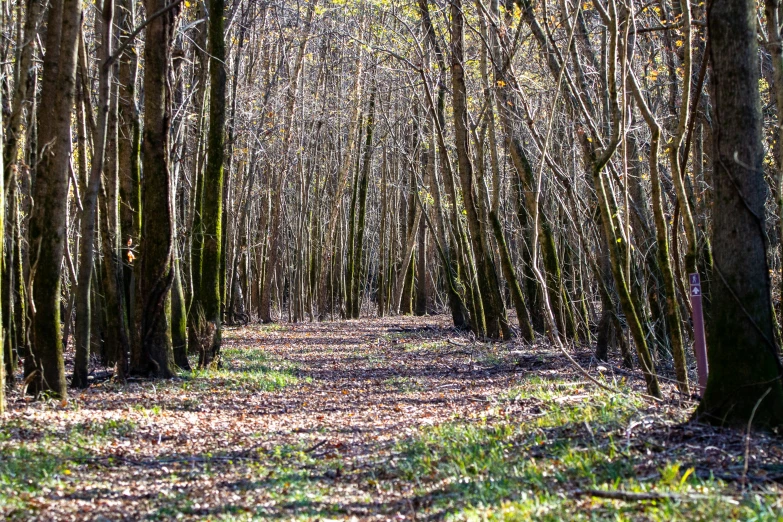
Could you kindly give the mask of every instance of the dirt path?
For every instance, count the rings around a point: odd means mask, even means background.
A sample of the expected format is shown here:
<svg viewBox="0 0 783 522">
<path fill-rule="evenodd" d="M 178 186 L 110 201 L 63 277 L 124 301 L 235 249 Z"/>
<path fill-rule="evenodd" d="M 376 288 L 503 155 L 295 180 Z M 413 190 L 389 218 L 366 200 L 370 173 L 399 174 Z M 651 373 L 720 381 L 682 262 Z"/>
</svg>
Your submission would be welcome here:
<svg viewBox="0 0 783 522">
<path fill-rule="evenodd" d="M 30 403 L 12 394 L 4 444 L 75 460 L 71 465 L 37 461 L 40 473 L 31 470 L 30 492 L 20 491 L 17 506 L 5 506 L 6 513 L 24 517 L 36 512 L 42 519 L 71 518 L 76 516 L 136 519 L 148 516 L 165 518 L 176 513 L 199 516 L 249 512 L 282 517 L 323 513 L 368 515 L 374 510 L 381 518 L 411 509 L 399 500 L 408 497 L 405 489 L 385 492 L 351 475 L 388 459 L 396 441 L 414 434 L 417 428 L 487 409 L 487 396 L 500 393 L 517 378 L 514 368 L 501 368 L 491 352 L 468 346 L 449 328 L 447 317 L 407 318 L 315 324 L 260 326 L 226 330 L 224 369 L 170 382 L 138 381 L 119 387 L 106 381 L 74 396 L 64 408 L 59 402 Z"/>
<path fill-rule="evenodd" d="M 602 437 L 604 427 L 562 419 L 548 424 L 553 406 L 558 415 L 569 415 L 596 398 L 559 356 L 543 347 L 474 344 L 450 328 L 448 317 L 396 318 L 336 323 L 258 326 L 226 330 L 222 368 L 170 381 L 137 381 L 121 386 L 106 381 L 76 395 L 65 405 L 58 402 L 29 403 L 17 394 L 11 396 L 10 413 L 0 435 L 0 473 L 0 514 L 13 518 L 117 520 L 192 518 L 239 520 L 279 518 L 326 519 L 336 518 L 387 519 L 440 518 L 455 508 L 520 496 L 519 483 L 487 497 L 476 494 L 484 489 L 451 487 L 452 482 L 502 480 L 503 452 L 496 468 L 478 469 L 492 461 L 488 440 L 506 454 L 514 447 L 541 452 L 544 441 L 570 437 Z M 682 405 L 648 408 L 637 402 L 627 415 L 654 419 L 633 427 L 639 433 L 664 426 L 670 440 L 672 423 L 685 417 Z M 472 451 L 481 457 L 437 456 L 431 449 L 467 436 L 459 450 Z M 549 395 L 513 396 L 512 392 L 525 382 L 545 382 Z M 474 433 L 457 430 L 431 438 L 428 429 L 457 423 L 480 428 Z M 613 417 L 604 430 L 610 439 L 617 426 Z M 501 427 L 503 438 L 486 439 Z M 544 471 L 538 489 L 548 489 Z M 521 427 L 523 418 L 533 423 Z"/>
</svg>

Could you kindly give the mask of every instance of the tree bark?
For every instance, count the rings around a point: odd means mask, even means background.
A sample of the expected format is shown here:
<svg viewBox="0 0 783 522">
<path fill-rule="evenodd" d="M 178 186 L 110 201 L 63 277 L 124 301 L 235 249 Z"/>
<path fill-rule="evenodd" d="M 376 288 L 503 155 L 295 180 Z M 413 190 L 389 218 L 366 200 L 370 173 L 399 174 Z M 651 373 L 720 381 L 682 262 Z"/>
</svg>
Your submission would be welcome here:
<svg viewBox="0 0 783 522">
<path fill-rule="evenodd" d="M 764 207 L 767 191 L 763 168 L 762 117 L 758 85 L 759 71 L 756 14 L 756 3 L 749 0 L 713 0 L 708 16 L 715 114 L 714 144 L 713 252 L 713 275 L 711 303 L 709 359 L 710 372 L 704 397 L 697 411 L 699 417 L 714 423 L 744 426 L 752 419 L 755 426 L 770 427 L 783 425 L 783 370 L 774 337 L 769 274 L 765 245 L 765 218 Z"/>
<path fill-rule="evenodd" d="M 166 378 L 174 376 L 174 361 L 166 311 L 166 299 L 173 281 L 173 222 L 171 190 L 172 182 L 169 170 L 169 133 L 171 117 L 171 94 L 168 81 L 171 45 L 179 8 L 175 8 L 163 15 L 151 20 L 146 29 L 144 82 L 145 104 L 142 156 L 142 166 L 144 174 L 142 182 L 142 218 L 141 259 L 139 287 L 141 309 L 140 350 L 137 359 L 131 361 L 131 373 Z M 145 0 L 146 12 L 153 13 L 165 7 L 165 0 Z"/>
<path fill-rule="evenodd" d="M 60 307 L 61 295 L 61 270 L 63 253 L 65 246 L 69 161 L 71 146 L 70 124 L 74 99 L 77 56 L 77 43 L 81 22 L 81 2 L 77 0 L 54 0 L 49 8 L 41 101 L 38 122 L 39 160 L 33 192 L 34 205 L 30 223 L 31 270 L 32 286 L 32 351 L 36 359 L 36 375 L 31 380 L 30 391 L 35 394 L 46 392 L 61 398 L 66 398 L 66 382 L 64 370 Z"/>
<path fill-rule="evenodd" d="M 225 67 L 224 16 L 225 4 L 224 0 L 210 0 L 209 7 L 210 100 L 210 108 L 207 151 L 207 162 L 204 174 L 204 189 L 202 213 L 202 223 L 204 234 L 202 253 L 200 303 L 203 308 L 204 317 L 211 325 L 210 331 L 214 333 L 207 346 L 201 346 L 199 366 L 203 368 L 209 365 L 219 352 L 221 341 L 221 314 L 220 269 L 221 265 L 223 201 L 224 167 L 225 156 L 224 145 L 226 79 Z"/>
</svg>

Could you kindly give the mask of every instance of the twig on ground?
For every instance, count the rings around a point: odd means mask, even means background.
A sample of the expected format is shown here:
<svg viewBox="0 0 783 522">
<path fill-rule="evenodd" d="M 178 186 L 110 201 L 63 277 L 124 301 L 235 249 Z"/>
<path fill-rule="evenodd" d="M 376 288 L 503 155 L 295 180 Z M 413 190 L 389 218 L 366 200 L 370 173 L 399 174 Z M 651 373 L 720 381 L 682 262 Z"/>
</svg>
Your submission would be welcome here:
<svg viewBox="0 0 783 522">
<path fill-rule="evenodd" d="M 615 491 L 610 491 L 594 489 L 580 489 L 573 492 L 572 496 L 590 496 L 594 497 L 634 502 L 639 501 L 672 500 L 701 500 L 711 498 L 715 498 L 708 495 L 696 494 L 684 495 L 684 494 L 656 492 L 637 492 Z M 723 497 L 726 500 L 737 502 L 729 497 Z"/>
<path fill-rule="evenodd" d="M 750 438 L 753 419 L 760 404 L 767 395 L 771 392 L 772 388 L 770 386 L 766 391 L 758 400 L 755 404 L 748 422 L 745 443 L 744 463 L 743 465 L 742 486 L 746 487 L 747 476 L 749 465 L 750 442 Z"/>
<path fill-rule="evenodd" d="M 576 490 L 572 496 L 588 496 L 627 501 L 642 501 L 683 499 L 682 495 L 670 493 L 644 492 L 607 491 L 595 489 L 585 489 L 583 490 Z"/>
<path fill-rule="evenodd" d="M 328 439 L 324 439 L 313 446 L 305 450 L 304 453 L 310 453 L 327 443 Z"/>
</svg>

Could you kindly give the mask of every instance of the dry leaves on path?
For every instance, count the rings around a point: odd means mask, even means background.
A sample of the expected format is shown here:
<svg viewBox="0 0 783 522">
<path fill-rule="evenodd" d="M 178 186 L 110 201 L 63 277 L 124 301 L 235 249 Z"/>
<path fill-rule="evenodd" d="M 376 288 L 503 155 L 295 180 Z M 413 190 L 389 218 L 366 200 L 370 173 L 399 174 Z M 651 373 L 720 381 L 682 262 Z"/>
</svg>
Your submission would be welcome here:
<svg viewBox="0 0 783 522">
<path fill-rule="evenodd" d="M 585 502 L 599 502 L 608 516 L 625 504 L 615 500 L 585 499 L 582 493 L 610 483 L 608 469 L 625 485 L 643 490 L 625 497 L 665 498 L 645 493 L 648 481 L 669 481 L 679 497 L 695 494 L 686 488 L 708 485 L 723 495 L 726 487 L 710 479 L 709 474 L 735 484 L 742 461 L 743 435 L 697 426 L 681 426 L 691 404 L 672 401 L 659 405 L 637 400 L 622 404 L 593 388 L 549 347 L 474 343 L 449 327 L 448 317 L 437 317 L 370 319 L 333 323 L 268 325 L 226 330 L 222 368 L 163 381 L 102 382 L 71 398 L 65 407 L 58 402 L 30 402 L 13 393 L 0 437 L 0 514 L 10 518 L 46 520 L 176 518 L 241 519 L 423 518 L 453 515 L 520 513 L 545 518 L 565 507 L 581 512 Z M 783 471 L 779 440 L 760 435 L 754 441 L 748 474 L 763 508 L 777 509 L 768 501 Z M 636 384 L 634 374 L 616 376 L 615 384 L 631 390 Z M 729 493 L 741 509 L 748 501 L 736 488 Z M 589 366 L 589 354 L 582 350 L 582 362 Z"/>
</svg>

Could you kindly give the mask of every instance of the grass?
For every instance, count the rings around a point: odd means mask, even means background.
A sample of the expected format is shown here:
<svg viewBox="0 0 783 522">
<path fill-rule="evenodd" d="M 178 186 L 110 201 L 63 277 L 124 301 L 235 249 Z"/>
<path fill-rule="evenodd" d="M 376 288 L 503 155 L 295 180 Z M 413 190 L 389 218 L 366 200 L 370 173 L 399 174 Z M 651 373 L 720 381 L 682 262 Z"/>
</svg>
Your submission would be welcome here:
<svg viewBox="0 0 783 522">
<path fill-rule="evenodd" d="M 455 363 L 496 366 L 489 377 L 443 371 L 442 341 L 427 342 L 394 334 L 402 356 L 438 372 L 418 372 L 411 361 L 410 372 L 384 373 L 371 385 L 372 358 L 387 362 L 391 357 L 369 345 L 342 355 L 349 364 L 341 381 L 330 373 L 310 380 L 306 361 L 295 364 L 264 348 L 230 345 L 222 351 L 222 365 L 164 382 L 105 383 L 64 406 L 57 401 L 35 403 L 0 428 L 0 517 L 25 520 L 83 499 L 105 499 L 132 510 L 131 518 L 157 520 L 180 518 L 230 521 L 401 518 L 464 520 L 724 520 L 783 521 L 783 500 L 774 486 L 745 489 L 709 474 L 722 468 L 704 458 L 710 439 L 667 442 L 667 430 L 676 431 L 687 418 L 688 408 L 652 404 L 631 393 L 625 382 L 614 383 L 627 393 L 618 396 L 600 390 L 559 366 L 521 373 L 502 349 L 449 350 L 459 352 Z M 670 495 L 653 501 L 624 501 L 577 494 L 581 489 Z M 744 461 L 740 433 L 728 447 L 735 465 Z M 752 473 L 765 469 L 778 474 L 771 459 L 753 464 Z M 311 368 L 321 370 L 326 349 L 316 352 Z M 345 398 L 346 384 L 363 381 L 361 390 Z M 484 383 L 511 375 L 507 385 L 481 388 Z M 389 399 L 409 405 L 387 416 Z M 432 424 L 419 415 L 437 409 L 440 414 Z M 362 412 L 379 413 L 355 422 Z M 312 386 L 285 388 L 305 381 Z"/>
<path fill-rule="evenodd" d="M 119 420 L 74 425 L 64 434 L 53 428 L 44 428 L 37 439 L 29 440 L 20 445 L 9 444 L 14 434 L 25 429 L 19 422 L 7 422 L 0 433 L 0 512 L 25 513 L 41 502 L 39 495 L 54 491 L 67 491 L 75 478 L 73 467 L 88 458 L 90 452 L 85 447 L 128 435 L 135 427 L 132 422 Z"/>
<path fill-rule="evenodd" d="M 68 491 L 76 473 L 76 469 L 92 459 L 92 451 L 88 448 L 96 448 L 123 440 L 132 440 L 139 426 L 138 421 L 122 417 L 53 426 L 30 424 L 17 420 L 5 422 L 0 431 L 0 513 L 9 513 L 22 519 L 35 510 L 40 497 L 56 492 L 60 494 Z M 147 385 L 154 393 L 171 391 L 186 392 L 187 397 L 183 402 L 184 409 L 198 409 L 199 404 L 209 400 L 208 393 L 218 388 L 225 392 L 269 392 L 276 391 L 300 381 L 294 365 L 271 361 L 260 347 L 232 348 L 223 350 L 221 367 L 180 373 L 178 380 Z M 166 404 L 135 403 L 126 406 L 126 410 L 136 413 L 143 420 L 161 416 L 167 408 Z M 106 387 L 114 392 L 123 392 L 127 386 L 107 382 Z M 79 409 L 78 402 L 72 401 L 63 409 Z M 43 405 L 47 408 L 56 408 L 57 401 L 49 401 Z M 187 509 L 185 497 L 182 509 Z"/>
<path fill-rule="evenodd" d="M 458 419 L 448 423 L 425 428 L 416 437 L 399 442 L 397 448 L 401 455 L 396 471 L 401 478 L 416 484 L 416 494 L 447 518 L 457 520 L 562 520 L 565 512 L 573 520 L 750 520 L 783 520 L 783 500 L 774 493 L 753 492 L 741 496 L 739 501 L 723 496 L 730 487 L 718 480 L 698 478 L 693 469 L 678 461 L 663 459 L 655 473 L 640 478 L 636 468 L 647 452 L 630 448 L 620 435 L 632 422 L 639 420 L 642 404 L 638 398 L 610 396 L 604 392 L 573 387 L 570 395 L 578 398 L 571 403 L 556 382 L 532 378 L 525 385 L 510 391 L 477 419 Z M 670 494 L 675 498 L 641 502 L 628 502 L 575 495 L 577 489 L 595 489 L 636 493 L 651 492 Z M 503 415 L 504 406 L 519 401 L 534 403 L 538 412 L 520 422 L 512 415 Z"/>
<path fill-rule="evenodd" d="M 421 390 L 422 386 L 417 381 L 417 380 L 409 377 L 395 376 L 387 379 L 383 381 L 383 384 L 396 390 L 403 393 L 413 393 Z"/>
<path fill-rule="evenodd" d="M 196 369 L 192 372 L 180 372 L 180 377 L 184 380 L 179 386 L 185 390 L 203 391 L 213 389 L 217 387 L 230 391 L 275 391 L 296 383 L 300 380 L 296 375 L 297 368 L 292 363 L 278 362 L 272 362 L 264 351 L 260 347 L 240 348 L 227 348 L 222 351 L 220 357 L 221 363 L 218 368 Z M 197 368 L 194 360 L 191 367 Z"/>
<path fill-rule="evenodd" d="M 270 323 L 266 324 L 254 325 L 254 329 L 259 332 L 281 332 L 286 330 L 286 325 L 279 323 Z"/>
<path fill-rule="evenodd" d="M 406 352 L 416 352 L 437 351 L 447 346 L 447 343 L 440 341 L 424 341 L 422 342 L 412 342 L 404 343 L 397 346 Z"/>
</svg>

